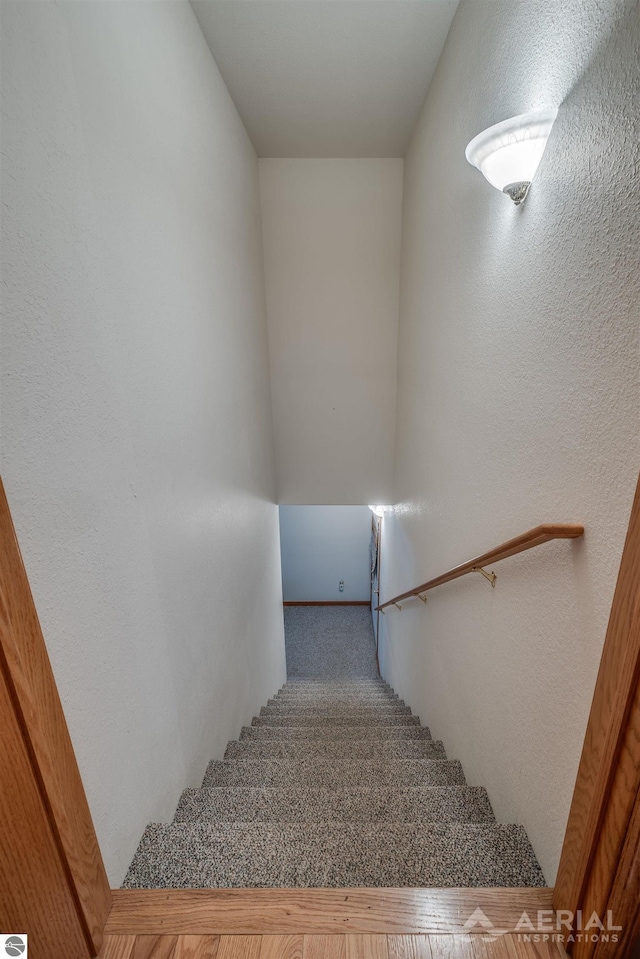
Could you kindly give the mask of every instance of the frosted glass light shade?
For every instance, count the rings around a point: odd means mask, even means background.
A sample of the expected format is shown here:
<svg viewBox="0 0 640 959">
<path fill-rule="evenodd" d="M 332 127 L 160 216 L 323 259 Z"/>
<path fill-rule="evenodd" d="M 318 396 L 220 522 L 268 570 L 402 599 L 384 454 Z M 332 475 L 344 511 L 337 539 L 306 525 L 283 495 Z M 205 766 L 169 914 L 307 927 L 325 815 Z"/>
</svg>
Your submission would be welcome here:
<svg viewBox="0 0 640 959">
<path fill-rule="evenodd" d="M 470 141 L 465 152 L 468 162 L 477 168 L 493 186 L 509 195 L 517 205 L 523 201 L 542 158 L 548 138 L 557 114 L 557 109 L 548 109 L 513 117 L 488 128 Z"/>
<path fill-rule="evenodd" d="M 376 515 L 380 517 L 384 516 L 385 509 L 385 505 L 369 505 L 369 509 Z"/>
</svg>

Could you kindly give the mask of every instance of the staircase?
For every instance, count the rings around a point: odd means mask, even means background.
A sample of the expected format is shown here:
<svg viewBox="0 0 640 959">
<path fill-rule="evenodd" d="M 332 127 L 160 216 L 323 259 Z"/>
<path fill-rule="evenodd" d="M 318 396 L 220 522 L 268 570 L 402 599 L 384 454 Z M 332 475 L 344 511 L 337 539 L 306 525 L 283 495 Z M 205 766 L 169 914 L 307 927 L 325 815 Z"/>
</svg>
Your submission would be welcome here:
<svg viewBox="0 0 640 959">
<path fill-rule="evenodd" d="M 467 786 L 460 762 L 448 759 L 443 746 L 380 678 L 346 681 L 290 680 L 233 743 L 229 743 L 223 760 L 210 762 L 201 788 L 184 790 L 172 823 L 148 825 L 124 882 L 126 888 L 209 887 L 498 886 L 544 886 L 544 879 L 523 827 L 496 822 L 485 788 Z"/>
</svg>

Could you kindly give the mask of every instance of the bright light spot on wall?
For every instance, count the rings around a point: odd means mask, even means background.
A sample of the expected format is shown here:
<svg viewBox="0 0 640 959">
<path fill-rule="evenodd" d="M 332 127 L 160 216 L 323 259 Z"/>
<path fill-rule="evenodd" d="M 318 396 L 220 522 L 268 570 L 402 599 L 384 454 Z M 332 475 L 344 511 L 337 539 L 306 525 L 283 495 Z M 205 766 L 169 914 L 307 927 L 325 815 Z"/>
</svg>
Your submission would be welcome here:
<svg viewBox="0 0 640 959">
<path fill-rule="evenodd" d="M 387 507 L 383 505 L 369 505 L 369 509 L 376 515 L 382 518 Z"/>
<path fill-rule="evenodd" d="M 554 108 L 516 116 L 498 123 L 479 134 L 468 144 L 465 153 L 468 162 L 477 168 L 493 186 L 505 193 L 518 205 L 524 200 L 541 160 L 558 111 Z"/>
</svg>

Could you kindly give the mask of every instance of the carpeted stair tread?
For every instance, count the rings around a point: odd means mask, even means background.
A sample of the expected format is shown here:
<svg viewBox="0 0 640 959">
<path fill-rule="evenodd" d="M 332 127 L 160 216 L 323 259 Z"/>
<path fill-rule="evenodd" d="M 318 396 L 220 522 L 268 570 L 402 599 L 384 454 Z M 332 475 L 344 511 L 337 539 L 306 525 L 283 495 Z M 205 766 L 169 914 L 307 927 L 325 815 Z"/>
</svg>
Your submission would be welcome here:
<svg viewBox="0 0 640 959">
<path fill-rule="evenodd" d="M 284 741 L 297 740 L 307 740 L 314 741 L 321 740 L 342 741 L 352 739 L 395 740 L 413 740 L 432 739 L 428 727 L 413 725 L 398 725 L 384 726 L 379 724 L 368 726 L 363 725 L 347 726 L 316 725 L 310 726 L 273 726 L 260 724 L 241 728 L 240 740 L 251 739 L 260 739 Z"/>
<path fill-rule="evenodd" d="M 288 785 L 355 786 L 366 784 L 407 786 L 416 785 L 467 785 L 459 762 L 448 760 L 335 760 L 314 758 L 307 760 L 268 759 L 214 760 L 209 763 L 202 786 L 284 786 Z"/>
<path fill-rule="evenodd" d="M 306 677 L 291 675 L 289 669 L 287 679 L 283 686 L 306 685 L 345 686 L 383 685 L 387 686 L 391 685 L 378 674 L 370 676 L 328 677 L 317 676 Z"/>
<path fill-rule="evenodd" d="M 364 739 L 338 740 L 314 740 L 282 741 L 245 739 L 240 741 L 233 741 L 228 744 L 224 756 L 224 760 L 269 758 L 274 759 L 280 758 L 287 759 L 323 758 L 337 760 L 374 759 L 378 760 L 393 759 L 422 759 L 447 760 L 443 742 L 428 739 L 409 741 Z"/>
<path fill-rule="evenodd" d="M 346 688 L 342 690 L 330 690 L 302 691 L 290 690 L 277 692 L 272 698 L 276 701 L 298 701 L 302 704 L 311 704 L 315 701 L 335 701 L 352 700 L 360 702 L 398 702 L 400 698 L 397 693 L 387 690 L 354 691 Z"/>
<path fill-rule="evenodd" d="M 297 699 L 308 702 L 312 700 L 325 698 L 336 699 L 349 698 L 383 700 L 396 700 L 400 698 L 394 690 L 380 687 L 365 689 L 355 689 L 351 687 L 331 688 L 320 687 L 316 689 L 303 688 L 281 689 L 271 698 L 282 699 Z"/>
<path fill-rule="evenodd" d="M 388 726 L 399 725 L 420 725 L 420 720 L 417 716 L 384 712 L 373 716 L 354 713 L 345 713 L 338 716 L 331 716 L 288 713 L 254 717 L 251 725 L 290 726 L 349 726 L 360 725 L 364 726 L 375 725 Z"/>
<path fill-rule="evenodd" d="M 329 695 L 319 696 L 298 696 L 294 693 L 279 694 L 269 701 L 266 706 L 274 706 L 280 703 L 289 703 L 293 706 L 347 706 L 354 702 L 357 706 L 383 706 L 388 703 L 398 706 L 407 705 L 397 696 L 381 696 L 377 695 L 361 696 L 333 696 Z"/>
<path fill-rule="evenodd" d="M 379 705 L 350 703 L 345 706 L 338 706 L 334 704 L 308 706 L 289 703 L 288 702 L 263 706 L 260 711 L 260 716 L 280 715 L 334 716 L 338 717 L 351 714 L 376 717 L 381 714 L 406 715 L 411 715 L 411 708 L 404 705 L 399 705 L 395 703 L 384 703 Z"/>
<path fill-rule="evenodd" d="M 355 689 L 370 688 L 374 687 L 379 688 L 393 689 L 392 685 L 385 681 L 382 677 L 378 676 L 379 677 L 339 679 L 333 678 L 333 679 L 318 677 L 289 677 L 285 683 L 279 688 L 283 689 L 306 688 L 348 688 Z"/>
<path fill-rule="evenodd" d="M 297 824 L 248 823 L 207 824 L 199 823 L 149 824 L 124 881 L 125 888 L 285 887 L 520 886 L 544 886 L 543 877 L 523 828 L 516 825 L 440 823 L 415 823 L 411 824 L 307 823 Z"/>
<path fill-rule="evenodd" d="M 379 787 L 327 788 L 303 786 L 286 787 L 217 787 L 185 790 L 182 795 L 173 822 L 396 822 L 496 822 L 485 788 L 461 786 L 435 787 Z"/>
<path fill-rule="evenodd" d="M 394 696 L 398 695 L 394 688 L 387 685 L 376 685 L 372 684 L 366 685 L 347 684 L 341 685 L 322 685 L 306 682 L 295 684 L 286 684 L 277 691 L 276 695 L 315 695 L 319 694 L 326 695 L 389 695 Z"/>
</svg>

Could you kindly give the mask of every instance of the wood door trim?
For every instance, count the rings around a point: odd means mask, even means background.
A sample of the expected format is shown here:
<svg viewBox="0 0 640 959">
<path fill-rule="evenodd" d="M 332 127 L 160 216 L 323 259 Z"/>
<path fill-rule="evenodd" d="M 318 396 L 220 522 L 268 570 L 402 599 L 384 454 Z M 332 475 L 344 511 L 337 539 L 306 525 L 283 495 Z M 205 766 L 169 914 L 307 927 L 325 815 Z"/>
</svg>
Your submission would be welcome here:
<svg viewBox="0 0 640 959">
<path fill-rule="evenodd" d="M 611 912 L 613 917 L 625 914 L 625 923 L 620 933 L 618 942 L 604 940 L 597 944 L 594 954 L 595 959 L 618 959 L 622 955 L 628 955 L 636 944 L 640 941 L 640 789 L 636 794 L 635 804 L 627 832 L 619 856 L 618 864 L 604 912 Z M 627 907 L 631 904 L 631 910 Z"/>
<path fill-rule="evenodd" d="M 52 832 L 41 788 L 14 704 L 3 664 L 0 660 L 0 815 L 0 932 L 28 933 L 33 959 L 62 955 L 82 959 L 89 955 L 86 927 L 79 914 L 77 900 L 70 885 L 57 838 Z"/>
<path fill-rule="evenodd" d="M 589 903 L 601 911 L 605 908 L 614 881 L 618 854 L 627 832 L 637 792 L 640 769 L 640 743 L 638 699 L 640 676 L 640 480 L 637 486 L 615 591 L 563 845 L 554 896 L 554 907 L 575 913 Z M 592 945 L 576 947 L 575 956 L 590 957 L 596 948 Z M 624 924 L 626 916 L 619 916 L 618 921 Z"/>
<path fill-rule="evenodd" d="M 496 928 L 513 931 L 525 910 L 530 916 L 552 908 L 552 890 L 548 888 L 351 888 L 329 889 L 240 888 L 236 889 L 175 889 L 113 890 L 113 904 L 104 935 L 169 935 L 308 934 L 329 935 L 341 932 L 368 934 L 451 934 L 465 932 L 464 925 L 473 911 L 480 907 Z M 477 925 L 475 931 L 486 934 L 486 929 Z"/>
<path fill-rule="evenodd" d="M 97 839 L 25 569 L 12 521 L 3 485 L 0 479 L 0 665 L 6 678 L 15 712 L 47 815 L 51 832 L 59 851 L 71 893 L 75 899 L 90 950 L 98 953 L 103 929 L 111 904 L 111 894 Z"/>
</svg>

